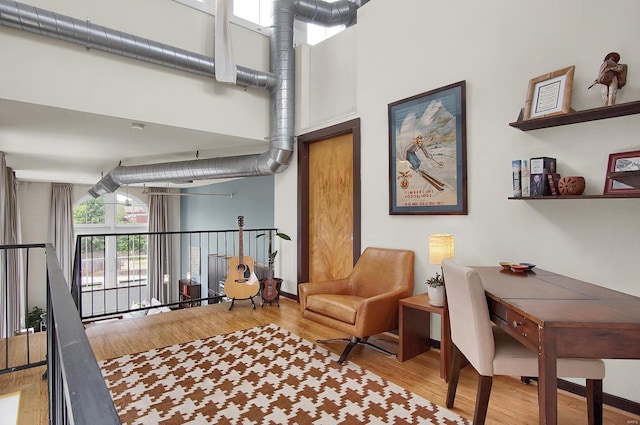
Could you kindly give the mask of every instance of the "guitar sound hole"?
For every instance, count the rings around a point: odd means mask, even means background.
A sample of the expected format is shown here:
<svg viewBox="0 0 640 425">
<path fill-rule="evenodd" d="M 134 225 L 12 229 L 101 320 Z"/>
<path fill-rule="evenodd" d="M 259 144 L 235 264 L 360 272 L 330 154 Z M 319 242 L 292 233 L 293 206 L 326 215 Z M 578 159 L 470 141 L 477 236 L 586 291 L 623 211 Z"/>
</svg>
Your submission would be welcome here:
<svg viewBox="0 0 640 425">
<path fill-rule="evenodd" d="M 247 266 L 244 264 L 238 264 L 236 268 L 236 271 L 239 273 L 245 274 L 243 273 L 247 270 Z"/>
</svg>

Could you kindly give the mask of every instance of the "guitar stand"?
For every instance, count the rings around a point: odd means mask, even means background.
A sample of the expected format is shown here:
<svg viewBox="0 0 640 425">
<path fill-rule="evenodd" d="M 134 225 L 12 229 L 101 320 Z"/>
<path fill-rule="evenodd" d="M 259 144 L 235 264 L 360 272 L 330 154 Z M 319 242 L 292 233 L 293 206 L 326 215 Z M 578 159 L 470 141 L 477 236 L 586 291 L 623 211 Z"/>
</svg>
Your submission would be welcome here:
<svg viewBox="0 0 640 425">
<path fill-rule="evenodd" d="M 254 296 L 251 296 L 251 297 L 243 299 L 244 300 L 249 299 L 251 302 L 252 306 L 254 310 L 256 309 L 256 305 L 254 301 Z M 230 306 L 228 310 L 229 312 L 234 306 L 234 305 L 236 298 L 232 298 Z"/>
<path fill-rule="evenodd" d="M 261 307 L 265 307 L 264 306 L 267 301 L 271 307 L 272 303 L 275 300 L 266 300 L 263 298 L 262 300 Z M 280 307 L 279 302 L 279 297 L 275 299 L 278 308 Z"/>
</svg>

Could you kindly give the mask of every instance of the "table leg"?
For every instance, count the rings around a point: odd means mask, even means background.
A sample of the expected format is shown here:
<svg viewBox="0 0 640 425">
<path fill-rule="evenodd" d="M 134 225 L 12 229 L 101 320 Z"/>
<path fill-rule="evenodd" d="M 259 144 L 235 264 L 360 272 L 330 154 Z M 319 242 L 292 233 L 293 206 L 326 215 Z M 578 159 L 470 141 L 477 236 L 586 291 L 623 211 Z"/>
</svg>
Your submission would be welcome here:
<svg viewBox="0 0 640 425">
<path fill-rule="evenodd" d="M 540 331 L 539 362 L 538 398 L 539 404 L 539 423 L 542 425 L 557 425 L 557 360 L 556 337 L 555 333 L 551 330 L 542 328 Z"/>
<path fill-rule="evenodd" d="M 416 309 L 401 305 L 399 315 L 399 360 L 403 362 L 413 357 L 430 349 L 430 313 Z"/>
</svg>

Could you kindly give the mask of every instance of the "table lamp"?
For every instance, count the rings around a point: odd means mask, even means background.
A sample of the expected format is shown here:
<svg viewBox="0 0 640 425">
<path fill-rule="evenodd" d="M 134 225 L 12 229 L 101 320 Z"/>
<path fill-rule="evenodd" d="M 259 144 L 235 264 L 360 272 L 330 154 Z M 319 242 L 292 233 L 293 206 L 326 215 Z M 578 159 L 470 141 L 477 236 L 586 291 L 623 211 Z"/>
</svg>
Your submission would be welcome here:
<svg viewBox="0 0 640 425">
<path fill-rule="evenodd" d="M 444 258 L 453 258 L 454 254 L 454 239 L 453 235 L 447 234 L 433 234 L 429 236 L 429 263 L 434 264 L 441 265 Z"/>
<path fill-rule="evenodd" d="M 436 264 L 441 265 L 444 258 L 452 258 L 454 254 L 454 244 L 453 235 L 447 234 L 434 234 L 429 236 L 429 262 L 432 264 Z M 428 286 L 429 300 L 430 304 L 440 307 L 444 305 L 444 276 L 438 273 L 433 277 L 429 278 L 426 282 Z"/>
</svg>

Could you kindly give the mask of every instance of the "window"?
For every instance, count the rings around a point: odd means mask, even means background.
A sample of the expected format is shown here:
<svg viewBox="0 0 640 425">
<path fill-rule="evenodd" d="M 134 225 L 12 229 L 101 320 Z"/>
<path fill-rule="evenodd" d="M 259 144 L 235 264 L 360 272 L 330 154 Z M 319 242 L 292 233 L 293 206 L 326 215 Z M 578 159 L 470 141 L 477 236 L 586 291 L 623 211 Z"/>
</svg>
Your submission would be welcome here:
<svg viewBox="0 0 640 425">
<path fill-rule="evenodd" d="M 272 0 L 233 0 L 233 15 L 232 22 L 249 29 L 264 33 L 264 29 L 271 25 L 271 6 Z M 325 27 L 313 24 L 296 22 L 296 31 L 295 36 L 297 40 L 303 40 L 304 43 L 311 45 L 317 44 L 344 30 L 346 26 Z M 216 0 L 173 0 L 185 5 L 202 11 L 211 15 L 215 15 L 215 4 Z M 338 0 L 324 0 L 330 4 Z"/>
<path fill-rule="evenodd" d="M 147 236 L 133 234 L 148 231 L 148 207 L 131 195 L 116 192 L 96 198 L 86 195 L 74 208 L 74 228 L 76 235 L 93 235 L 81 239 L 82 271 L 82 282 L 83 290 L 100 289 L 134 285 L 145 285 L 147 272 Z M 117 237 L 113 234 L 124 234 Z"/>
</svg>

